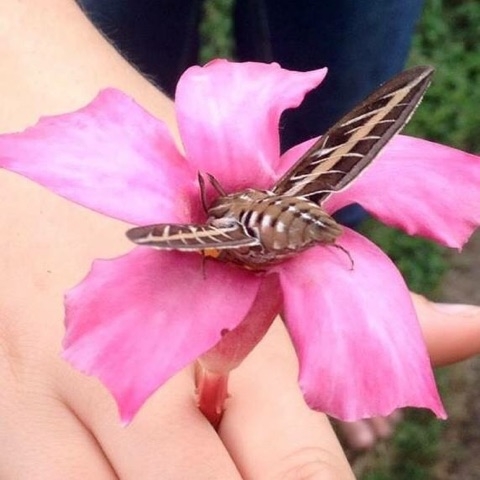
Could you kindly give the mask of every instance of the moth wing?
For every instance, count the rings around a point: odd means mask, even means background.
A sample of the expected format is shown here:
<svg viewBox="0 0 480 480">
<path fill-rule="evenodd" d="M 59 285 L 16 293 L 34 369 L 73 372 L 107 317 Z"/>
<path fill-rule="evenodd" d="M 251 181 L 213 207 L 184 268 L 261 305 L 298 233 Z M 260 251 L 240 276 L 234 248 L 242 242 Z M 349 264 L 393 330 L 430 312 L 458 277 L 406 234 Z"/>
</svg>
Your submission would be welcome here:
<svg viewBox="0 0 480 480">
<path fill-rule="evenodd" d="M 408 121 L 421 100 L 431 81 L 434 69 L 428 66 L 418 66 L 402 72 L 387 82 L 341 119 L 318 140 L 275 185 L 273 192 L 278 195 L 301 196 L 320 204 L 334 192 L 341 190 L 354 180 L 371 162 L 394 134 L 401 130 Z"/>
<path fill-rule="evenodd" d="M 240 224 L 231 222 L 225 225 L 217 225 L 205 224 L 201 225 L 189 224 L 159 224 L 132 228 L 126 232 L 127 237 L 133 242 L 137 244 L 164 250 L 197 251 L 208 249 L 218 249 L 216 250 L 229 249 L 244 246 L 254 246 L 259 244 L 259 240 L 248 235 Z"/>
</svg>

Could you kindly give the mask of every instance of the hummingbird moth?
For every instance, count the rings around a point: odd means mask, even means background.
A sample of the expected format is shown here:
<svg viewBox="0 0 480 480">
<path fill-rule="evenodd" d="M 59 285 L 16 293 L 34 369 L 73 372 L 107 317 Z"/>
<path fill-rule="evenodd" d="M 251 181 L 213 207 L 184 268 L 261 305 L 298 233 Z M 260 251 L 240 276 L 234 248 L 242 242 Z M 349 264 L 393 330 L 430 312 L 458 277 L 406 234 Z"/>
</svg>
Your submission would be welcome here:
<svg viewBox="0 0 480 480">
<path fill-rule="evenodd" d="M 206 224 L 160 224 L 136 227 L 127 231 L 127 237 L 135 243 L 163 250 L 196 251 L 226 262 L 231 262 L 252 270 L 261 270 L 316 245 L 331 245 L 343 248 L 335 243 L 342 231 L 341 226 L 321 206 L 329 196 L 345 188 L 361 174 L 390 139 L 404 127 L 417 107 L 430 83 L 434 70 L 428 66 L 418 66 L 402 72 L 384 84 L 329 129 L 283 176 L 270 190 L 247 189 L 239 192 L 227 193 L 213 176 L 207 175 L 209 181 L 218 194 L 218 198 L 209 206 L 206 201 L 204 178 L 199 174 L 199 181 L 202 201 L 208 216 Z"/>
</svg>

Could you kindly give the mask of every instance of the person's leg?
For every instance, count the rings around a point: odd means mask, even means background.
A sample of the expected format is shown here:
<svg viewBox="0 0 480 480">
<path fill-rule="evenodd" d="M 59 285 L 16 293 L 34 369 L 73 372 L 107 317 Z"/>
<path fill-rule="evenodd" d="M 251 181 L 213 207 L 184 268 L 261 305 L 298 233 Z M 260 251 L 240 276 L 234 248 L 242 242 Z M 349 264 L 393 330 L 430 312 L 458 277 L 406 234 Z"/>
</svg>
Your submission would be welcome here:
<svg viewBox="0 0 480 480">
<path fill-rule="evenodd" d="M 142 72 L 152 78 L 168 94 L 172 97 L 178 79 L 185 69 L 197 62 L 199 45 L 198 36 L 198 27 L 202 0 L 77 0 L 95 25 L 109 38 L 128 60 L 135 64 Z"/>
<path fill-rule="evenodd" d="M 237 55 L 240 60 L 277 61 L 285 68 L 305 71 L 326 66 L 330 72 L 320 88 L 308 96 L 300 108 L 287 112 L 283 134 L 283 146 L 286 148 L 323 132 L 344 114 L 386 80 L 403 69 L 408 53 L 414 26 L 421 12 L 422 0 L 371 0 L 365 3 L 354 0 L 238 0 L 236 12 Z"/>
</svg>

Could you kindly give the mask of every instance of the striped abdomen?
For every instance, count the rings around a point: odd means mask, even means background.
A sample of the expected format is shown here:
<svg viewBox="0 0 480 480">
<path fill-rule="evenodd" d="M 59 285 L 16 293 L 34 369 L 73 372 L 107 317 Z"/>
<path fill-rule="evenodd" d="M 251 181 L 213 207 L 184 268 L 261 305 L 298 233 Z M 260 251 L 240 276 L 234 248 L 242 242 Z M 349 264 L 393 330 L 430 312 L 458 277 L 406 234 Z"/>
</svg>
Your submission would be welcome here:
<svg viewBox="0 0 480 480">
<path fill-rule="evenodd" d="M 220 218 L 229 218 L 238 222 L 245 230 L 249 236 L 257 238 L 259 242 L 259 246 L 244 248 L 222 252 L 223 259 L 240 261 L 247 264 L 260 266 L 276 262 L 316 244 L 332 244 L 341 233 L 341 227 L 318 205 L 302 198 L 281 196 L 266 192 L 254 190 L 248 190 L 240 193 L 219 198 L 209 210 L 210 221 Z"/>
</svg>

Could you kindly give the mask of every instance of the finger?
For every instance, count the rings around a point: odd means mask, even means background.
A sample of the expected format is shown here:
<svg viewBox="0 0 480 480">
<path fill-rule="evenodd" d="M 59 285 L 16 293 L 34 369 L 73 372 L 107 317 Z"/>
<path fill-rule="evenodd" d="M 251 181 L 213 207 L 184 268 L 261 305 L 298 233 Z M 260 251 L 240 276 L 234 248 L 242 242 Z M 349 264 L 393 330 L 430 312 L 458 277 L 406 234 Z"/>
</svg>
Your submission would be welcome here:
<svg viewBox="0 0 480 480">
<path fill-rule="evenodd" d="M 363 420 L 352 422 L 336 422 L 336 427 L 342 440 L 346 446 L 354 450 L 367 450 L 372 448 L 376 444 L 377 438 L 375 433 L 368 421 Z"/>
<path fill-rule="evenodd" d="M 392 436 L 395 430 L 395 425 L 396 423 L 392 421 L 390 417 L 374 417 L 366 420 L 366 421 L 375 435 L 376 440 L 381 440 L 386 439 Z"/>
<path fill-rule="evenodd" d="M 305 403 L 297 383 L 297 369 L 296 358 L 286 331 L 280 322 L 276 322 L 266 337 L 232 375 L 231 384 L 231 394 L 220 430 L 220 434 L 245 479 L 283 479 L 316 478 L 341 480 L 354 478 L 340 445 L 325 415 L 310 410 Z"/>
<path fill-rule="evenodd" d="M 138 413 L 130 425 L 122 427 L 114 402 L 108 393 L 94 381 L 79 380 L 83 387 L 67 388 L 68 401 L 75 413 L 91 430 L 119 478 L 123 480 L 152 479 L 196 479 L 241 480 L 240 474 L 216 432 L 198 410 L 195 403 L 192 372 L 185 370 L 172 379 L 154 394 Z"/>
<path fill-rule="evenodd" d="M 5 406 L 6 377 L 2 369 L 2 352 L 11 350 L 11 366 L 4 371 L 18 370 L 25 379 L 25 389 L 11 388 L 19 393 L 0 414 L 1 426 L 0 473 L 8 467 L 15 472 L 11 475 L 0 474 L 0 478 L 39 478 L 43 479 L 72 478 L 72 469 L 79 473 L 77 478 L 102 478 L 143 479 L 153 478 L 170 479 L 240 479 L 238 471 L 218 437 L 196 409 L 193 397 L 193 379 L 187 372 L 158 391 L 128 428 L 122 427 L 113 399 L 100 382 L 76 372 L 60 358 L 59 349 L 64 335 L 62 298 L 66 290 L 79 282 L 88 270 L 93 258 L 111 258 L 122 253 L 129 247 L 123 239 L 126 226 L 75 206 L 22 179 L 0 175 L 0 191 L 6 207 L 0 223 L 12 234 L 0 240 L 6 261 L 2 263 L 0 317 L 0 377 L 2 381 L 0 408 Z M 46 385 L 41 395 L 31 395 L 32 385 Z M 50 399 L 59 410 L 42 411 Z M 39 223 L 38 210 L 31 205 L 41 205 L 41 228 L 32 228 Z M 23 475 L 24 466 L 34 472 L 37 465 L 39 474 Z M 24 372 L 27 357 L 30 369 Z M 23 414 L 24 423 L 16 422 Z M 11 420 L 8 430 L 3 424 Z"/>
<path fill-rule="evenodd" d="M 336 421 L 336 429 L 342 438 L 345 445 L 354 450 L 367 450 L 373 448 L 379 440 L 386 439 L 393 435 L 396 426 L 402 418 L 402 414 L 400 410 L 396 410 L 391 415 L 383 417 L 377 417 L 369 418 L 353 422 Z"/>
<path fill-rule="evenodd" d="M 430 356 L 433 364 L 437 366 L 445 365 L 464 360 L 480 353 L 480 307 L 469 305 L 436 304 L 419 295 L 412 294 L 412 296 Z"/>
<path fill-rule="evenodd" d="M 44 479 L 89 478 L 101 480 L 113 480 L 118 478 L 93 437 L 64 406 L 44 403 L 45 398 L 30 398 L 35 405 L 24 399 L 16 402 L 15 407 L 10 409 L 3 407 L 0 411 L 2 422 L 0 441 L 2 445 L 0 452 L 0 479 Z"/>
<path fill-rule="evenodd" d="M 29 357 L 17 351 L 15 357 L 9 355 L 14 351 L 8 348 L 0 349 L 0 375 L 2 379 L 2 389 L 0 405 L 1 426 L 0 431 L 0 479 L 31 479 L 94 478 L 100 480 L 112 480 L 118 478 L 92 435 L 65 406 L 51 389 L 52 379 L 45 376 L 39 360 L 33 363 Z"/>
</svg>

